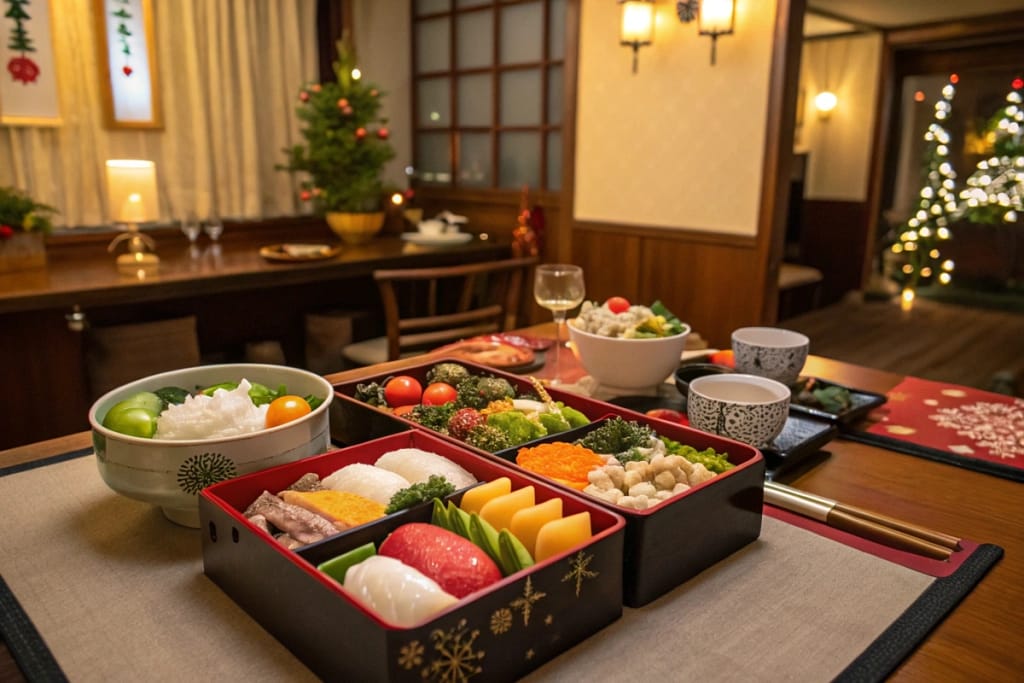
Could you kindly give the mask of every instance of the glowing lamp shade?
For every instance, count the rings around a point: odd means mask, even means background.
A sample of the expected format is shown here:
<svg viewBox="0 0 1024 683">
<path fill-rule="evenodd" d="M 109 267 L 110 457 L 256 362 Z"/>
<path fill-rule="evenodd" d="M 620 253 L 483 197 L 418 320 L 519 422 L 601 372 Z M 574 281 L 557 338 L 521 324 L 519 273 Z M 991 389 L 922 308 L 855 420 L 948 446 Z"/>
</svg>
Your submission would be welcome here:
<svg viewBox="0 0 1024 683">
<path fill-rule="evenodd" d="M 838 99 L 835 93 L 829 90 L 825 90 L 818 93 L 814 99 L 814 104 L 820 118 L 827 119 L 837 105 Z"/>
<path fill-rule="evenodd" d="M 726 35 L 734 33 L 735 13 L 735 0 L 701 0 L 699 5 L 697 18 L 698 34 L 711 36 L 712 41 L 711 64 L 714 65 L 716 61 L 716 43 L 718 35 Z"/>
<path fill-rule="evenodd" d="M 620 44 L 631 47 L 633 51 L 633 73 L 637 72 L 637 55 L 639 47 L 651 44 L 653 40 L 654 24 L 654 3 L 649 1 L 634 1 L 630 0 L 622 3 L 620 39 Z"/>
<path fill-rule="evenodd" d="M 138 224 L 157 220 L 159 216 L 155 165 L 153 161 L 139 160 L 107 160 L 106 165 L 106 177 L 109 208 L 113 222 Z"/>
</svg>

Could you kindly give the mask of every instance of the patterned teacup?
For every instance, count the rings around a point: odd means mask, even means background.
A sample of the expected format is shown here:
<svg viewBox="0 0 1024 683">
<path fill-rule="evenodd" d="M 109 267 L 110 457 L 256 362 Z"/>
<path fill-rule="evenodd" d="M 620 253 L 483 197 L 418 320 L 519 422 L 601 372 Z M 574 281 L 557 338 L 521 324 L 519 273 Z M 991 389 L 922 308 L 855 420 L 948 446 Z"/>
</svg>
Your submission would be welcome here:
<svg viewBox="0 0 1024 683">
<path fill-rule="evenodd" d="M 769 444 L 782 430 L 787 419 L 791 393 L 787 386 L 777 381 L 758 376 L 745 374 L 721 374 L 699 377 L 689 382 L 687 401 L 687 413 L 691 426 L 703 431 L 734 439 L 760 448 Z"/>
<path fill-rule="evenodd" d="M 746 327 L 735 330 L 732 334 L 732 349 L 734 353 L 735 367 L 738 372 L 762 376 L 790 385 L 797 380 L 805 364 L 809 349 L 809 338 L 801 333 L 779 328 L 763 327 Z"/>
</svg>

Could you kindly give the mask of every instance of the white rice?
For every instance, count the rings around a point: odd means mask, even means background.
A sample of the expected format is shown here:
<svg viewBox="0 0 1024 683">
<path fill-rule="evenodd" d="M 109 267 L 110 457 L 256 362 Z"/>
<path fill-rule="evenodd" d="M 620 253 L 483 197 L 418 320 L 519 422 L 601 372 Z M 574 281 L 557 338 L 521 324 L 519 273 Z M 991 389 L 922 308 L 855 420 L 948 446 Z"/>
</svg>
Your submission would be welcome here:
<svg viewBox="0 0 1024 683">
<path fill-rule="evenodd" d="M 177 440 L 221 438 L 256 432 L 265 428 L 265 417 L 269 405 L 255 406 L 248 394 L 251 384 L 243 378 L 235 390 L 217 389 L 211 397 L 201 394 L 187 397 L 182 404 L 171 405 L 157 418 L 157 428 L 153 438 Z"/>
<path fill-rule="evenodd" d="M 363 463 L 353 463 L 342 468 L 325 477 L 321 481 L 322 486 L 329 489 L 356 494 L 385 505 L 389 503 L 394 493 L 410 486 L 410 482 L 402 476 L 396 473 L 376 466 Z"/>
<path fill-rule="evenodd" d="M 396 473 L 413 483 L 426 482 L 431 475 L 441 475 L 454 485 L 457 491 L 467 487 L 477 482 L 476 477 L 456 463 L 440 455 L 416 448 L 402 448 L 382 454 L 375 463 L 376 467 L 382 468 Z"/>
</svg>

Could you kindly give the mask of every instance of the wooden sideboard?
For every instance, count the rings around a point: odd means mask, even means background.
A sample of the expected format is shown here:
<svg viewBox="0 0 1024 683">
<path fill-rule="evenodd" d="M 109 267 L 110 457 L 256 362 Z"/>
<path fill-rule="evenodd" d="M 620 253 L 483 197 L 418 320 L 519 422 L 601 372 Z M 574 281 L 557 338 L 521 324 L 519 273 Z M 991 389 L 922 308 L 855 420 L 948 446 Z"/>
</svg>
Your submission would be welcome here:
<svg viewBox="0 0 1024 683">
<path fill-rule="evenodd" d="M 196 316 L 199 346 L 204 357 L 233 361 L 246 342 L 272 340 L 280 343 L 290 364 L 303 365 L 303 319 L 307 313 L 341 310 L 377 311 L 378 295 L 370 274 L 375 268 L 416 267 L 488 260 L 509 255 L 508 244 L 478 238 L 467 244 L 441 248 L 421 247 L 404 241 L 396 234 L 384 234 L 365 245 L 343 247 L 339 255 L 328 260 L 293 263 L 271 262 L 259 255 L 260 247 L 288 242 L 338 243 L 325 225 L 309 221 L 300 224 L 248 229 L 230 225 L 217 245 L 202 237 L 192 250 L 183 236 L 171 230 L 156 233 L 161 264 L 157 273 L 119 273 L 114 256 L 106 250 L 111 235 L 51 240 L 46 268 L 0 274 L 0 347 L 8 410 L 0 411 L 0 450 L 87 429 L 87 413 L 92 400 L 86 376 L 83 333 L 71 329 L 66 316 L 78 311 L 85 316 L 85 324 L 98 327 Z"/>
</svg>

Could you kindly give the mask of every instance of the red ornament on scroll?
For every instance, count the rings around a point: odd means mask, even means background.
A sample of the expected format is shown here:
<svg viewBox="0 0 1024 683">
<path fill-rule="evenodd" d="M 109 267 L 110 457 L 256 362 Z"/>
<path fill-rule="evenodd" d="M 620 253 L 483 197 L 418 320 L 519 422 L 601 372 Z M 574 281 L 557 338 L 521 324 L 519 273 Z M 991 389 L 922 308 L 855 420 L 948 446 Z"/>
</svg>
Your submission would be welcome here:
<svg viewBox="0 0 1024 683">
<path fill-rule="evenodd" d="M 40 72 L 38 65 L 28 57 L 23 56 L 13 58 L 8 62 L 7 69 L 14 81 L 20 81 L 26 84 L 35 82 Z"/>
<path fill-rule="evenodd" d="M 539 246 L 536 234 L 531 224 L 531 213 L 528 202 L 528 187 L 524 185 L 522 191 L 518 217 L 518 224 L 512 233 L 512 252 L 515 257 L 534 256 L 539 255 Z"/>
<path fill-rule="evenodd" d="M 123 73 L 126 77 L 130 77 L 132 75 L 133 71 L 133 69 L 129 66 L 127 65 L 122 68 Z"/>
</svg>

